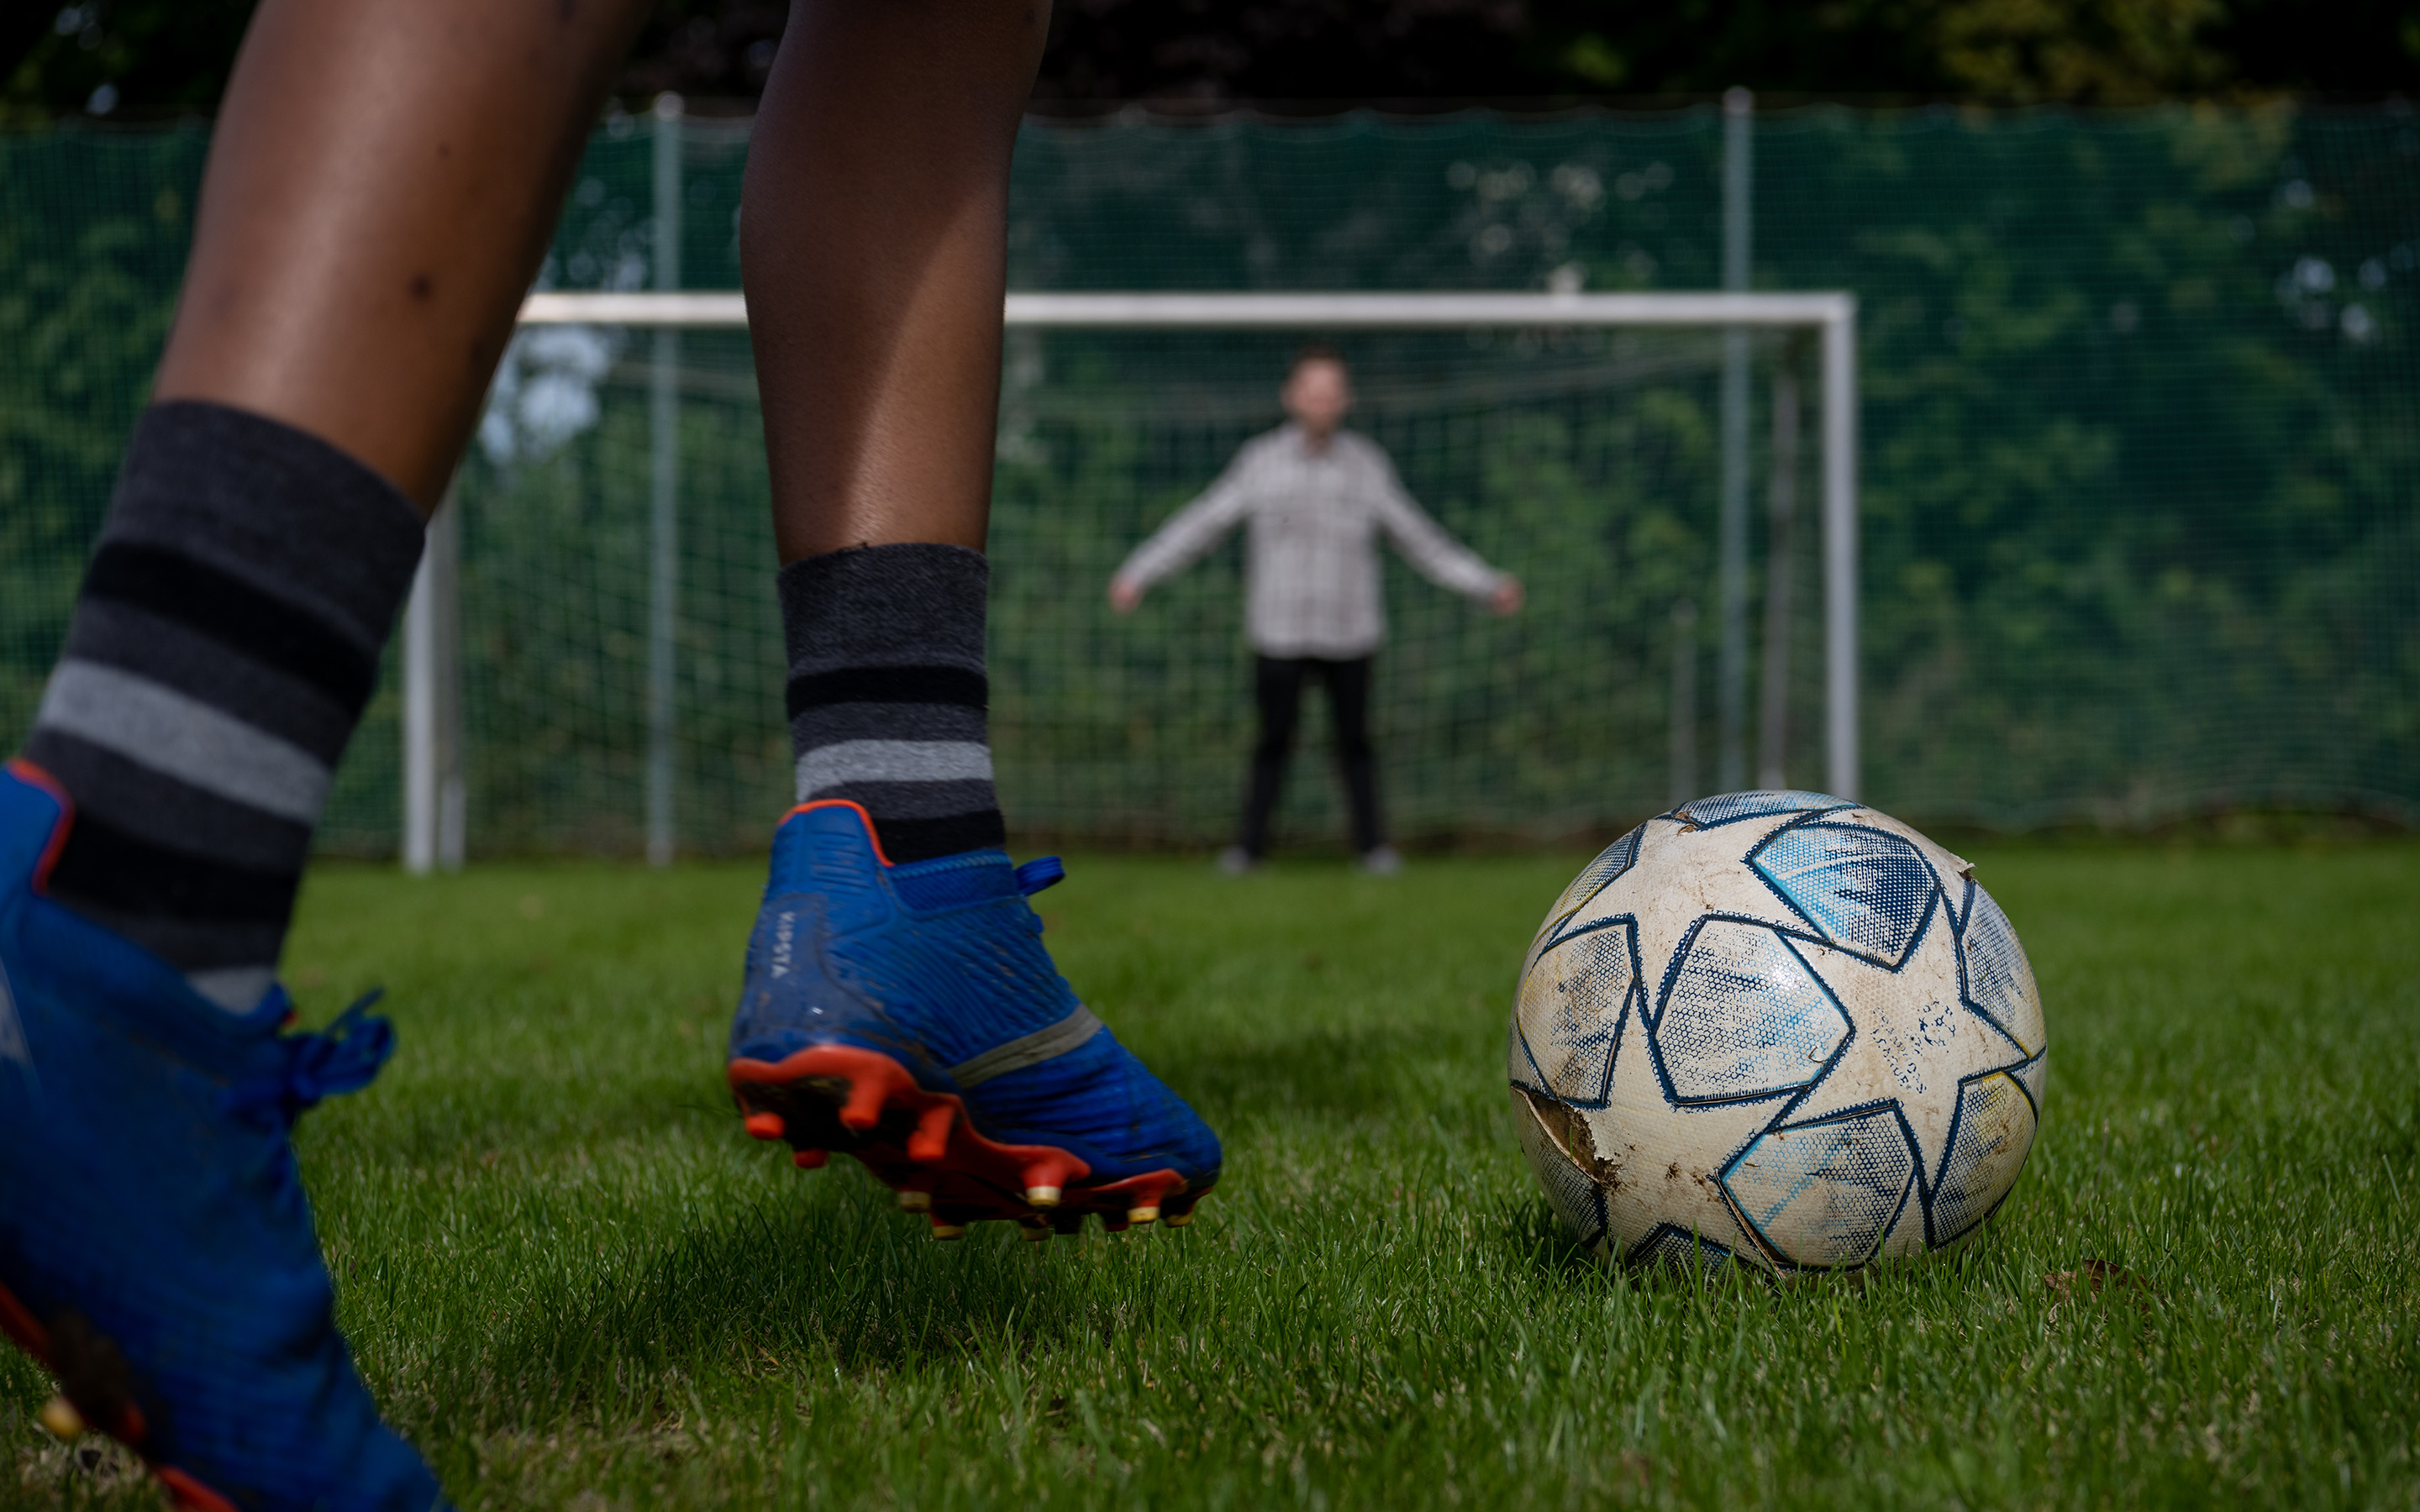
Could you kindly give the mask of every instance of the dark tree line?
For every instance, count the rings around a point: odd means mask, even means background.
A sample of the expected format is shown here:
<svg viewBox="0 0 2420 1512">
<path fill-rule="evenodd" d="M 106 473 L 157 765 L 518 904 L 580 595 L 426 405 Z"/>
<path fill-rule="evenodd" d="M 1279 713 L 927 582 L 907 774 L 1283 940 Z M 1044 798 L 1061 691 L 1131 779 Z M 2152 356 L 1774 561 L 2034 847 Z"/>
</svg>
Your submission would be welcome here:
<svg viewBox="0 0 2420 1512">
<path fill-rule="evenodd" d="M 1215 109 L 1241 100 L 1311 111 L 1363 101 L 1413 110 L 1467 103 L 1703 97 L 1736 83 L 1782 98 L 2120 104 L 2182 97 L 2386 96 L 2420 85 L 2420 0 L 1060 0 L 1036 99 L 1041 109 L 1080 114 L 1142 100 L 1168 110 Z M 139 119 L 209 112 L 223 88 L 253 0 L 20 0 L 0 8 L 0 118 L 23 122 L 81 114 Z M 761 88 L 787 16 L 786 0 L 660 0 L 619 84 L 633 103 L 666 88 L 742 110 Z"/>
</svg>

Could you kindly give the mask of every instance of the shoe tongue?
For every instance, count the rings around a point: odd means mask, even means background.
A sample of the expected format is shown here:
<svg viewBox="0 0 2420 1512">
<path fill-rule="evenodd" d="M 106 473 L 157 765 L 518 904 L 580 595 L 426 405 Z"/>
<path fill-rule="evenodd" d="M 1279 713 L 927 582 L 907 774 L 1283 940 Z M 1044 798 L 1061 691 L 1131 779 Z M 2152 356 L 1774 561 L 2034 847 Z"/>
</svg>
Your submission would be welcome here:
<svg viewBox="0 0 2420 1512">
<path fill-rule="evenodd" d="M 998 850 L 983 850 L 894 867 L 889 871 L 889 880 L 901 902 L 920 912 L 1022 895 L 1007 855 Z"/>
<path fill-rule="evenodd" d="M 282 986 L 273 986 L 256 1006 L 243 1012 L 230 1011 L 185 986 L 163 963 L 147 961 L 147 968 L 139 981 L 112 983 L 121 990 L 107 993 L 108 1010 L 130 1028 L 198 1069 L 215 1076 L 242 1076 L 256 1069 L 256 1058 L 273 1045 L 294 1011 Z M 163 977 L 184 991 L 161 991 Z"/>
</svg>

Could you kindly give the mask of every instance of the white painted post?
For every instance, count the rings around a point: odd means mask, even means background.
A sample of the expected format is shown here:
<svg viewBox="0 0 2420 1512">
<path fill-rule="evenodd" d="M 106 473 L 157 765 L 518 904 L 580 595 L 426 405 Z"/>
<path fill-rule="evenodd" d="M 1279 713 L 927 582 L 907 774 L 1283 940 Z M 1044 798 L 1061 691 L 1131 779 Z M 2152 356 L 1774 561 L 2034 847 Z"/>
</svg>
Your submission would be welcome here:
<svg viewBox="0 0 2420 1512">
<path fill-rule="evenodd" d="M 1746 329 L 1733 325 L 1723 332 L 1723 364 L 1720 393 L 1719 602 L 1717 791 L 1733 791 L 1745 786 L 1745 687 L 1748 634 L 1749 339 Z M 1727 292 L 1745 292 L 1750 281 L 1753 95 L 1735 86 L 1723 95 L 1724 129 L 1723 286 Z"/>
<path fill-rule="evenodd" d="M 1842 798 L 1859 798 L 1861 784 L 1858 709 L 1858 405 L 1855 355 L 1856 326 L 1854 298 L 1842 295 L 1839 310 L 1822 327 L 1824 537 L 1827 791 Z"/>
<path fill-rule="evenodd" d="M 649 656 L 647 692 L 649 736 L 646 785 L 646 850 L 651 866 L 666 866 L 673 860 L 677 839 L 675 807 L 678 513 L 679 332 L 667 325 L 654 332 L 651 379 L 651 489 Z M 679 290 L 682 215 L 681 98 L 669 92 L 659 96 L 654 108 L 654 284 L 659 292 Z"/>
</svg>

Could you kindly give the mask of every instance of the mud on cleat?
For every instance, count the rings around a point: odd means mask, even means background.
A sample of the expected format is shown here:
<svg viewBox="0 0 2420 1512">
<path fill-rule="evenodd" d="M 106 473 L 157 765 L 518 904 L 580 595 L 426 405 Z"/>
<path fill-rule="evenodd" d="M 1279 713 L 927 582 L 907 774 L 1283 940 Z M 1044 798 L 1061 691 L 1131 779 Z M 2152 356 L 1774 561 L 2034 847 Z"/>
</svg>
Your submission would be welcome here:
<svg viewBox="0 0 2420 1512">
<path fill-rule="evenodd" d="M 807 1149 L 849 1152 L 900 1194 L 902 1208 L 934 1214 L 936 1232 L 980 1218 L 1075 1220 L 1089 1211 L 1122 1221 L 1139 1211 L 1188 1211 L 1218 1178 L 1221 1155 L 1216 1135 L 1076 999 L 1038 938 L 1043 926 L 1025 900 L 1064 875 L 1055 857 L 1013 867 L 1005 853 L 988 849 L 894 867 L 882 855 L 869 817 L 856 803 L 822 800 L 794 809 L 777 831 L 770 877 L 749 951 L 745 985 L 731 1034 L 728 1076 L 748 1131 Z"/>
<path fill-rule="evenodd" d="M 0 1331 L 54 1371 L 62 1394 L 40 1419 L 54 1433 L 103 1430 L 137 1450 L 182 1506 L 429 1512 L 440 1489 L 413 1450 L 382 1425 L 333 1323 L 333 1296 L 287 1139 L 294 1119 L 323 1097 L 365 1087 L 393 1049 L 392 1028 L 360 1002 L 325 1034 L 280 1034 L 290 1006 L 276 989 L 249 1015 L 231 1015 L 196 995 L 175 968 L 43 895 L 43 883 L 72 822 L 71 804 L 39 769 L 19 760 L 0 773 Z"/>
</svg>

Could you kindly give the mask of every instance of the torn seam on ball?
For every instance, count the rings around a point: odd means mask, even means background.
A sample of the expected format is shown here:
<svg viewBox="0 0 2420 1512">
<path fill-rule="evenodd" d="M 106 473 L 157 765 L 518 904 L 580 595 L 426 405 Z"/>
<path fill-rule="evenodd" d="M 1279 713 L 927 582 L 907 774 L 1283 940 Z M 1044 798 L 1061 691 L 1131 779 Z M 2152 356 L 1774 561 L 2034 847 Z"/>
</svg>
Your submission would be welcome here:
<svg viewBox="0 0 2420 1512">
<path fill-rule="evenodd" d="M 1558 1146 L 1608 1192 L 1621 1185 L 1621 1162 L 1597 1155 L 1592 1134 L 1583 1117 L 1559 1101 L 1524 1088 L 1516 1088 Z"/>
</svg>

